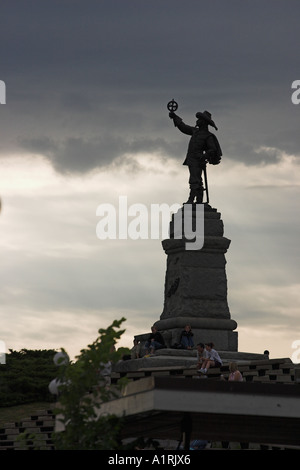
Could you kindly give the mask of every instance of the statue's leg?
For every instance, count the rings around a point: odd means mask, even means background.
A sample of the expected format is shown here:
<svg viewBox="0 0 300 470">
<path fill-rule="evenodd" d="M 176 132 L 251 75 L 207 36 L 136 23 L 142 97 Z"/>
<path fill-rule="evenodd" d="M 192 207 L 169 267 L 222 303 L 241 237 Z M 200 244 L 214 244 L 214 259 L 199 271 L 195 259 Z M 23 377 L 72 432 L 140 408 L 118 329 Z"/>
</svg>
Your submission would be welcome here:
<svg viewBox="0 0 300 470">
<path fill-rule="evenodd" d="M 197 190 L 196 201 L 198 203 L 202 203 L 203 201 L 203 195 L 204 191 L 203 188 L 204 187 L 200 188 Z"/>
<path fill-rule="evenodd" d="M 193 203 L 196 197 L 196 202 L 198 203 L 202 203 L 203 199 L 203 193 L 204 189 L 203 187 L 202 172 L 202 168 L 199 166 L 189 166 L 190 178 L 189 176 L 190 194 L 187 203 Z"/>
<path fill-rule="evenodd" d="M 193 203 L 197 195 L 198 183 L 198 175 L 197 177 L 198 168 L 195 166 L 189 166 L 189 182 L 190 192 L 189 197 L 187 203 Z"/>
</svg>

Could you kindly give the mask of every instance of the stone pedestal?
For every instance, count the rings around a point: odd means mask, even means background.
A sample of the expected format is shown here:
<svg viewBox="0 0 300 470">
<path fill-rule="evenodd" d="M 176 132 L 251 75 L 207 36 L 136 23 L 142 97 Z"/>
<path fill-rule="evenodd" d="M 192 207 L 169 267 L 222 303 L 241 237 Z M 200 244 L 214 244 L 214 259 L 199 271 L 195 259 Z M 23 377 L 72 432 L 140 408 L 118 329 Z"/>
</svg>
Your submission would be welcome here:
<svg viewBox="0 0 300 470">
<path fill-rule="evenodd" d="M 191 249 L 185 237 L 184 223 L 188 222 L 182 216 L 182 238 L 178 238 L 178 222 L 178 218 L 183 212 L 183 208 L 172 219 L 170 223 L 170 238 L 163 241 L 162 245 L 167 257 L 167 266 L 165 279 L 164 306 L 160 319 L 155 325 L 165 338 L 168 346 L 178 342 L 180 334 L 186 324 L 190 324 L 193 332 L 195 345 L 199 342 L 213 342 L 217 350 L 230 351 L 237 351 L 237 332 L 232 331 L 237 328 L 237 323 L 231 319 L 227 299 L 227 280 L 225 267 L 226 263 L 225 256 L 231 241 L 223 236 L 224 228 L 220 213 L 207 204 L 203 204 L 204 211 L 204 242 L 202 248 L 197 250 Z M 194 209 L 191 213 L 193 227 L 195 231 L 196 217 L 196 205 L 193 205 Z"/>
</svg>

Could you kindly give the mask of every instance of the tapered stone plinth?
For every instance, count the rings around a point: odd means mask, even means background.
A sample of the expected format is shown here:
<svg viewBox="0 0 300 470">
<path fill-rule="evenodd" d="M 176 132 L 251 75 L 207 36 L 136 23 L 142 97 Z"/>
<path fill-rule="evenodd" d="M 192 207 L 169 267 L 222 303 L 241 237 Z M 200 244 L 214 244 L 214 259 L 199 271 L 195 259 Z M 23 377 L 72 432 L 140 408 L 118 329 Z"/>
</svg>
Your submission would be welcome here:
<svg viewBox="0 0 300 470">
<path fill-rule="evenodd" d="M 170 238 L 163 241 L 162 245 L 167 257 L 167 265 L 165 278 L 164 307 L 159 321 L 154 324 L 164 335 L 169 345 L 176 343 L 179 339 L 180 333 L 186 324 L 190 324 L 193 332 L 195 345 L 199 342 L 213 342 L 217 350 L 230 351 L 237 351 L 237 332 L 233 331 L 237 328 L 237 323 L 231 319 L 227 298 L 227 292 L 226 261 L 225 256 L 230 244 L 230 240 L 224 237 L 224 228 L 220 213 L 204 203 L 204 242 L 201 249 L 193 250 L 185 238 L 184 224 L 189 222 L 185 219 L 181 228 L 178 224 L 178 212 L 170 223 Z M 196 204 L 192 213 L 193 230 L 195 230 L 196 218 Z M 178 238 L 178 228 L 182 229 L 182 238 Z"/>
</svg>

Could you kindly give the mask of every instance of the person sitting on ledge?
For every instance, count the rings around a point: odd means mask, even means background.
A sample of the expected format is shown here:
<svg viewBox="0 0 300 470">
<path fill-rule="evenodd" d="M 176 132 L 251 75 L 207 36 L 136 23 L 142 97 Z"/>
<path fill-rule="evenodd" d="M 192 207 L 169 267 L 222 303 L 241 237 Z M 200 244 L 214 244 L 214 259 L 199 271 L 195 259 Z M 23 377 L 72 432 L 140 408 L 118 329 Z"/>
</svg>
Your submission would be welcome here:
<svg viewBox="0 0 300 470">
<path fill-rule="evenodd" d="M 165 347 L 164 339 L 155 326 L 152 326 L 151 331 L 152 329 L 152 333 L 149 335 L 148 339 L 145 344 L 146 351 L 146 355 L 150 354 L 154 354 L 155 350 L 160 349 Z"/>
<path fill-rule="evenodd" d="M 235 362 L 231 362 L 229 365 L 229 369 L 230 375 L 229 373 L 228 381 L 238 381 L 242 382 L 243 381 L 243 377 L 241 373 L 238 369 L 237 363 Z"/>
<path fill-rule="evenodd" d="M 131 350 L 131 359 L 135 359 L 140 358 L 141 345 L 139 340 L 135 338 L 134 338 L 133 342 L 133 346 Z"/>
<path fill-rule="evenodd" d="M 209 368 L 212 367 L 221 367 L 222 365 L 222 361 L 218 353 L 214 348 L 214 344 L 211 342 L 205 344 L 205 348 L 208 353 L 208 358 L 204 359 L 202 363 L 202 368 L 198 370 L 200 371 L 198 372 L 206 373 Z"/>
<path fill-rule="evenodd" d="M 180 340 L 180 348 L 185 349 L 191 350 L 194 347 L 193 334 L 191 327 L 189 324 L 187 324 L 184 329 L 181 333 Z"/>
<path fill-rule="evenodd" d="M 207 358 L 208 358 L 208 353 L 205 348 L 205 345 L 201 342 L 197 344 L 197 363 L 196 367 L 197 369 L 201 369 L 202 368 L 203 360 Z"/>
</svg>

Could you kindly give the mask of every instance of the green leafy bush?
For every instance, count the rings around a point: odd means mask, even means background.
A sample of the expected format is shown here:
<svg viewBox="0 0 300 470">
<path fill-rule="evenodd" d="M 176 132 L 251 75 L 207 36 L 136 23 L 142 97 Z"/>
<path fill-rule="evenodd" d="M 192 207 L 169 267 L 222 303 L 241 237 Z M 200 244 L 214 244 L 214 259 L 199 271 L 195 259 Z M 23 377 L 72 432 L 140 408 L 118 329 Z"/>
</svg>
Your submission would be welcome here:
<svg viewBox="0 0 300 470">
<path fill-rule="evenodd" d="M 48 387 L 50 382 L 55 376 L 57 372 L 57 368 L 53 362 L 53 357 L 56 352 L 55 350 L 32 350 L 22 349 L 21 352 L 10 350 L 6 357 L 6 364 L 0 364 L 0 407 L 6 407 L 39 401 L 54 402 L 54 397 L 50 393 Z"/>
<path fill-rule="evenodd" d="M 125 330 L 119 330 L 121 323 L 126 319 L 122 318 L 118 321 L 114 321 L 108 328 L 99 330 L 99 337 L 80 354 L 75 361 L 59 367 L 59 379 L 62 384 L 59 388 L 60 393 L 58 398 L 59 406 L 57 413 L 61 415 L 61 423 L 64 431 L 54 433 L 55 446 L 59 450 L 103 450 L 120 449 L 119 434 L 123 424 L 122 419 L 113 415 L 105 416 L 98 415 L 102 403 L 112 398 L 117 392 L 115 387 L 107 386 L 101 378 L 101 371 L 109 361 L 115 362 L 121 359 L 124 352 L 124 347 L 116 351 L 115 344 Z"/>
</svg>

